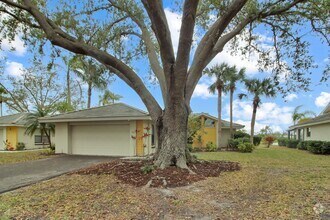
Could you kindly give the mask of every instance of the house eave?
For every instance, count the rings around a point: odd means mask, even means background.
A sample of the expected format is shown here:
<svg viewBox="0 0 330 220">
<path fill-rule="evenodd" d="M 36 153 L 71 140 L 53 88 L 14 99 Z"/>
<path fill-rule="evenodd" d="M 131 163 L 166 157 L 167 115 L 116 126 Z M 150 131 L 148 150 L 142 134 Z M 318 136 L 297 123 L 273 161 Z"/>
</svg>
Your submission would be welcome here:
<svg viewBox="0 0 330 220">
<path fill-rule="evenodd" d="M 324 120 L 326 121 L 314 122 L 314 123 L 312 122 L 299 125 L 300 124 L 289 127 L 289 130 L 294 130 L 294 129 L 306 127 L 316 125 L 330 123 L 330 120 Z"/>
<path fill-rule="evenodd" d="M 0 127 L 26 127 L 24 125 L 12 124 L 0 124 Z"/>
<path fill-rule="evenodd" d="M 43 123 L 53 123 L 70 122 L 83 122 L 108 121 L 125 121 L 144 120 L 151 120 L 151 117 L 149 116 L 143 116 L 141 117 L 98 117 L 80 118 L 71 118 L 64 119 L 40 118 L 39 121 Z"/>
</svg>

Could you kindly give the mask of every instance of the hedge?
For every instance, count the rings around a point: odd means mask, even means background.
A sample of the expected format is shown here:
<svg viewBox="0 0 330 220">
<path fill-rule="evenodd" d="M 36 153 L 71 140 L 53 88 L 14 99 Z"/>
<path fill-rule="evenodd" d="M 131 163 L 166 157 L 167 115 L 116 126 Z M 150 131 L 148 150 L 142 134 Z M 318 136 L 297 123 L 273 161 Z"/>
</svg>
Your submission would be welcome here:
<svg viewBox="0 0 330 220">
<path fill-rule="evenodd" d="M 303 141 L 305 146 L 306 146 L 307 150 L 315 154 L 330 154 L 330 142 L 322 141 Z"/>
<path fill-rule="evenodd" d="M 238 150 L 236 149 L 238 149 L 238 145 L 241 143 L 248 143 L 250 142 L 249 138 L 245 137 L 243 138 L 229 139 L 228 144 L 230 148 Z"/>
<path fill-rule="evenodd" d="M 297 148 L 298 143 L 299 145 L 299 140 L 295 140 L 290 139 L 286 141 L 288 142 L 287 143 L 286 146 L 290 148 Z"/>
<path fill-rule="evenodd" d="M 254 136 L 253 139 L 253 144 L 256 146 L 260 145 L 262 138 L 263 137 L 258 136 Z"/>
<path fill-rule="evenodd" d="M 287 138 L 278 138 L 278 145 L 281 146 L 286 146 L 289 139 Z"/>
</svg>

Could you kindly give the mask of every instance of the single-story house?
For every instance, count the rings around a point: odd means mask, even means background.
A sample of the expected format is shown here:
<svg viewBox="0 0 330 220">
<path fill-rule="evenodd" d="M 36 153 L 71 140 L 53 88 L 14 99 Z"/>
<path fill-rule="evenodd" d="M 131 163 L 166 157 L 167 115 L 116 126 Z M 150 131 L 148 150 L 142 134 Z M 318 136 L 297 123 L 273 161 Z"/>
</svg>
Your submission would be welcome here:
<svg viewBox="0 0 330 220">
<path fill-rule="evenodd" d="M 197 132 L 197 136 L 196 134 L 193 141 L 192 147 L 206 147 L 207 142 L 211 142 L 216 145 L 217 145 L 218 141 L 217 142 L 218 136 L 217 134 L 218 130 L 218 118 L 217 118 L 206 113 L 197 113 L 194 115 L 200 117 L 202 125 L 201 131 Z M 227 147 L 229 139 L 231 138 L 230 135 L 230 122 L 228 121 L 222 120 L 222 129 L 221 146 L 219 147 Z M 244 128 L 244 125 L 233 123 L 233 130 L 236 131 L 236 130 Z"/>
<path fill-rule="evenodd" d="M 330 141 L 330 101 L 329 103 L 323 111 L 316 117 L 310 119 L 289 127 L 288 131 L 288 135 L 289 139 L 294 139 L 304 141 L 311 140 L 326 141 Z"/>
<path fill-rule="evenodd" d="M 150 154 L 154 152 L 157 142 L 154 130 L 149 113 L 122 103 L 117 103 L 109 105 L 80 110 L 57 115 L 40 118 L 40 122 L 51 123 L 55 123 L 55 136 L 53 140 L 55 144 L 55 152 L 59 153 L 83 155 L 99 155 L 122 156 L 141 156 Z"/>
<path fill-rule="evenodd" d="M 29 149 L 40 148 L 44 145 L 48 145 L 48 140 L 46 136 L 41 136 L 39 132 L 37 132 L 33 135 L 32 136 L 27 134 L 25 134 L 25 130 L 26 118 L 28 113 L 17 113 L 19 114 L 14 114 L 0 117 L 0 150 L 4 150 L 6 147 L 6 142 L 10 144 L 12 147 L 16 148 L 17 143 L 21 142 L 25 144 L 25 149 Z"/>
</svg>

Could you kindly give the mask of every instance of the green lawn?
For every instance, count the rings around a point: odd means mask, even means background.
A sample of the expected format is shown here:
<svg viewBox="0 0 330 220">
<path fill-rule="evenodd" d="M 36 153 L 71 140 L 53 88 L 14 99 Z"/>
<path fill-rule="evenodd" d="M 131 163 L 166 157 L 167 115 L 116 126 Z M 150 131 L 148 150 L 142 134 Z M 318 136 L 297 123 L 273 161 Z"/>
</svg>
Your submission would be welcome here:
<svg viewBox="0 0 330 220">
<path fill-rule="evenodd" d="M 270 149 L 260 148 L 249 154 L 234 152 L 196 153 L 199 158 L 210 160 L 220 160 L 239 161 L 243 167 L 241 171 L 222 173 L 219 177 L 211 178 L 194 184 L 190 186 L 166 190 L 147 188 L 137 188 L 119 183 L 113 176 L 103 175 L 66 175 L 9 193 L 0 196 L 0 214 L 3 218 L 34 219 L 143 219 L 199 219 L 204 218 L 217 219 L 329 219 L 330 213 L 330 156 L 314 155 L 304 151 L 279 147 L 271 147 Z M 321 215 L 314 213 L 313 208 L 318 202 L 325 208 Z"/>
<path fill-rule="evenodd" d="M 0 165 L 6 164 L 10 164 L 14 163 L 23 162 L 27 161 L 40 159 L 44 158 L 49 157 L 48 155 L 44 155 L 42 154 L 48 151 L 45 149 L 42 150 L 34 151 L 10 152 L 0 152 Z"/>
</svg>

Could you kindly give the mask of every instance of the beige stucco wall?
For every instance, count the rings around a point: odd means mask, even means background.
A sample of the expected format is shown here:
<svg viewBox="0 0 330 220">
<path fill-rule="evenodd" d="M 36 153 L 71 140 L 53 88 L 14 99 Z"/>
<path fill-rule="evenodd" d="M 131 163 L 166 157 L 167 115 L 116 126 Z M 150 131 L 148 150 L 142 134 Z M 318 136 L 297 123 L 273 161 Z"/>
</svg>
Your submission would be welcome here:
<svg viewBox="0 0 330 220">
<path fill-rule="evenodd" d="M 222 129 L 221 132 L 221 146 L 219 147 L 223 148 L 226 148 L 228 144 L 228 142 L 230 138 L 230 129 L 229 129 L 225 128 L 227 129 Z"/>
<path fill-rule="evenodd" d="M 311 131 L 311 136 L 309 137 L 307 137 L 307 127 L 304 127 L 304 140 L 313 140 L 326 141 L 330 141 L 330 123 L 326 123 L 328 124 L 324 124 L 309 126 Z"/>
</svg>

